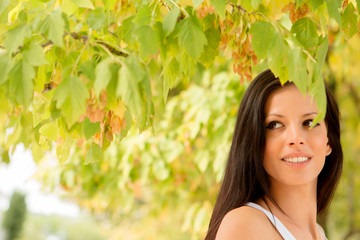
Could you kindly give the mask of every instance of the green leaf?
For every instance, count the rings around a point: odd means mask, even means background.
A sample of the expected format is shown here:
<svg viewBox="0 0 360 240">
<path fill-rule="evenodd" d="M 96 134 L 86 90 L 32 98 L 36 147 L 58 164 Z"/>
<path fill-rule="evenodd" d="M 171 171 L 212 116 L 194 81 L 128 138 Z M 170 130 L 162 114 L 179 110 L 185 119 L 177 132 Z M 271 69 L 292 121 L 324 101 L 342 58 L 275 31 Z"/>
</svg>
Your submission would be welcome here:
<svg viewBox="0 0 360 240">
<path fill-rule="evenodd" d="M 171 88 L 175 86 L 179 75 L 179 65 L 177 60 L 175 59 L 177 58 L 172 58 L 168 60 L 169 61 L 165 64 L 164 69 L 163 76 L 164 80 L 163 85 L 163 97 L 165 104 L 167 99 L 167 98 L 170 87 Z"/>
<path fill-rule="evenodd" d="M 356 0 L 357 7 L 358 11 L 358 14 L 360 14 L 360 0 Z"/>
<path fill-rule="evenodd" d="M 320 73 L 322 69 L 325 62 L 325 61 L 329 46 L 328 38 L 326 35 L 325 37 L 320 39 L 319 42 L 318 48 L 317 49 L 316 56 L 317 66 L 319 66 L 320 71 Z"/>
<path fill-rule="evenodd" d="M 4 83 L 8 80 L 7 76 L 12 66 L 12 60 L 9 54 L 5 54 L 0 56 L 0 85 Z"/>
<path fill-rule="evenodd" d="M 68 160 L 70 153 L 72 138 L 71 136 L 66 136 L 65 141 L 62 143 L 57 143 L 56 148 L 56 155 L 60 163 L 61 164 L 65 163 Z"/>
<path fill-rule="evenodd" d="M 321 73 L 315 75 L 314 81 L 309 87 L 309 93 L 313 96 L 314 96 L 316 104 L 318 109 L 318 113 L 314 120 L 314 125 L 320 121 L 325 118 L 326 112 L 326 101 L 327 103 L 325 89 L 324 80 L 321 74 Z"/>
<path fill-rule="evenodd" d="M 16 63 L 9 73 L 9 87 L 10 97 L 13 101 L 22 105 L 26 108 L 29 106 L 32 101 L 34 93 L 33 88 L 33 79 L 35 75 L 35 72 L 32 66 L 31 66 L 25 61 L 23 60 Z"/>
<path fill-rule="evenodd" d="M 180 56 L 180 69 L 181 71 L 184 75 L 186 77 L 189 79 L 193 73 L 195 69 L 196 64 L 196 60 L 195 62 L 191 57 L 190 58 L 186 51 L 183 50 Z"/>
<path fill-rule="evenodd" d="M 272 41 L 272 45 L 269 47 L 267 55 L 267 60 L 269 68 L 270 68 L 277 77 L 279 77 L 282 82 L 288 81 L 287 77 L 285 77 L 283 73 L 284 71 L 284 65 L 288 64 L 284 62 L 284 58 L 287 56 L 289 49 L 288 45 L 285 45 L 282 37 L 278 34 L 276 34 L 273 39 Z"/>
<path fill-rule="evenodd" d="M 2 155 L 1 156 L 1 162 L 6 163 L 6 164 L 10 163 L 10 161 L 9 152 L 7 151 L 3 151 Z"/>
<path fill-rule="evenodd" d="M 91 147 L 89 149 L 86 154 L 86 156 L 84 164 L 89 164 L 97 162 L 103 160 L 103 152 L 100 146 L 94 143 L 93 143 Z"/>
<path fill-rule="evenodd" d="M 159 49 L 160 57 L 161 59 L 165 59 L 166 57 L 167 46 L 164 44 L 165 38 L 164 32 L 163 30 L 163 26 L 161 22 L 156 22 L 154 28 L 155 33 L 157 34 L 157 38 L 159 41 L 158 40 L 159 45 Z"/>
<path fill-rule="evenodd" d="M 87 24 L 94 30 L 98 31 L 103 27 L 104 27 L 107 21 L 107 15 L 104 13 L 102 8 L 96 8 L 95 10 L 90 13 L 87 19 Z"/>
<path fill-rule="evenodd" d="M 78 70 L 89 79 L 92 81 L 95 81 L 96 77 L 96 75 L 95 71 L 96 67 L 93 61 L 86 61 L 79 66 Z"/>
<path fill-rule="evenodd" d="M 46 16 L 44 20 L 40 23 L 39 30 L 41 32 L 53 42 L 56 46 L 63 47 L 63 38 L 65 27 L 65 23 L 61 15 L 61 11 L 59 9 L 51 12 L 51 14 Z"/>
<path fill-rule="evenodd" d="M 194 9 L 195 9 L 202 4 L 204 0 L 192 0 Z"/>
<path fill-rule="evenodd" d="M 133 32 L 136 27 L 135 23 L 133 21 L 135 17 L 133 16 L 131 16 L 123 20 L 122 25 L 120 29 L 120 35 L 122 40 L 126 43 L 130 45 L 132 45 L 134 42 Z"/>
<path fill-rule="evenodd" d="M 79 7 L 71 0 L 63 0 L 62 3 L 61 8 L 62 12 L 63 12 L 69 16 L 73 14 L 77 11 Z"/>
<path fill-rule="evenodd" d="M 100 92 L 104 89 L 106 88 L 110 81 L 112 76 L 111 70 L 110 70 L 109 66 L 112 62 L 112 60 L 111 58 L 107 58 L 98 64 L 96 67 L 95 74 L 96 72 L 96 77 L 94 85 L 95 91 L 96 96 L 99 96 Z"/>
<path fill-rule="evenodd" d="M 90 1 L 92 0 L 72 0 L 76 5 L 83 8 L 87 8 L 94 9 L 94 6 L 92 2 Z"/>
<path fill-rule="evenodd" d="M 184 22 L 180 30 L 179 35 L 179 44 L 185 48 L 190 57 L 197 59 L 200 57 L 205 45 L 207 44 L 207 40 L 200 23 L 197 17 L 195 16 L 191 16 L 182 21 L 184 21 Z"/>
<path fill-rule="evenodd" d="M 325 60 L 328 50 L 329 45 L 327 36 L 319 40 L 319 45 L 316 54 L 316 59 L 317 63 L 315 64 L 313 73 L 312 78 L 312 83 L 309 87 L 309 91 L 312 96 L 314 96 L 319 112 L 317 116 L 315 117 L 314 121 L 314 125 L 323 119 L 324 119 L 326 112 L 326 96 L 325 91 L 324 80 L 322 75 L 322 71 Z"/>
<path fill-rule="evenodd" d="M 148 25 L 150 24 L 152 15 L 151 10 L 147 5 L 141 5 L 143 6 L 139 7 L 134 21 L 137 25 L 141 26 L 142 25 Z"/>
<path fill-rule="evenodd" d="M 151 84 L 150 79 L 148 75 L 147 76 L 146 74 L 141 83 L 142 89 L 143 87 L 143 93 L 144 91 L 143 97 L 145 97 L 145 101 L 144 105 L 145 109 L 145 113 L 143 116 L 143 121 L 140 126 L 140 129 L 144 129 L 149 127 L 152 126 L 153 119 L 154 113 L 154 107 L 152 99 Z"/>
<path fill-rule="evenodd" d="M 44 152 L 43 152 L 41 147 L 34 139 L 34 142 L 32 142 L 31 147 L 30 146 L 34 162 L 37 163 L 39 163 L 42 158 L 43 158 L 44 154 Z"/>
<path fill-rule="evenodd" d="M 83 123 L 83 132 L 86 139 L 88 139 L 94 135 L 101 130 L 100 126 L 100 122 L 98 122 L 94 123 L 90 122 L 88 118 L 85 118 L 84 122 Z"/>
<path fill-rule="evenodd" d="M 8 52 L 11 53 L 18 49 L 19 46 L 23 44 L 24 39 L 30 37 L 31 33 L 29 26 L 30 25 L 23 24 L 21 24 L 10 30 L 6 33 L 7 38 L 5 39 L 4 44 Z"/>
<path fill-rule="evenodd" d="M 147 59 L 152 56 L 156 56 L 158 52 L 159 47 L 159 43 L 158 36 L 153 29 L 149 26 L 140 26 L 136 31 L 137 38 L 140 44 L 140 57 L 144 59 Z"/>
<path fill-rule="evenodd" d="M 204 224 L 205 219 L 206 221 L 207 213 L 207 209 L 203 207 L 201 208 L 200 208 L 196 214 L 196 215 L 194 219 L 193 227 L 194 231 L 199 231 Z"/>
<path fill-rule="evenodd" d="M 214 6 L 215 10 L 222 19 L 225 19 L 226 2 L 225 0 L 210 0 L 210 3 Z"/>
<path fill-rule="evenodd" d="M 341 4 L 342 4 L 341 0 L 325 0 L 325 3 L 326 1 L 329 16 L 335 19 L 341 29 L 341 13 L 340 15 Z"/>
<path fill-rule="evenodd" d="M 209 152 L 205 151 L 201 151 L 196 155 L 194 160 L 198 167 L 201 172 L 204 173 L 206 170 L 209 164 L 210 160 Z"/>
<path fill-rule="evenodd" d="M 35 66 L 39 66 L 48 63 L 45 57 L 45 54 L 43 48 L 38 44 L 34 42 L 32 42 L 29 46 L 25 48 L 21 51 L 23 55 L 24 60 L 28 62 L 30 65 Z"/>
<path fill-rule="evenodd" d="M 259 6 L 259 5 L 261 2 L 261 0 L 251 0 L 251 4 L 253 9 L 256 10 Z"/>
<path fill-rule="evenodd" d="M 42 65 L 37 68 L 37 73 L 35 79 L 34 91 L 37 92 L 41 92 L 45 90 L 43 89 L 47 87 L 46 86 L 45 84 L 47 80 L 47 74 L 50 74 L 47 71 L 47 67 L 46 65 Z"/>
<path fill-rule="evenodd" d="M 56 120 L 42 126 L 39 130 L 40 135 L 45 137 L 50 140 L 55 142 L 58 140 L 59 136 L 59 128 L 58 121 Z"/>
<path fill-rule="evenodd" d="M 307 91 L 307 81 L 308 77 L 307 74 L 306 61 L 302 52 L 300 48 L 296 48 L 291 50 L 288 54 L 288 65 L 289 81 L 294 82 L 301 92 L 305 95 Z"/>
<path fill-rule="evenodd" d="M 158 159 L 153 163 L 152 168 L 153 173 L 155 176 L 159 181 L 163 181 L 167 179 L 169 176 L 169 171 L 166 167 L 165 163 L 161 160 Z"/>
<path fill-rule="evenodd" d="M 22 125 L 20 124 L 16 124 L 13 132 L 7 136 L 6 141 L 6 147 L 15 146 L 17 144 L 20 137 L 22 133 L 23 129 Z"/>
<path fill-rule="evenodd" d="M 36 94 L 35 96 L 34 94 L 33 107 L 33 115 L 32 113 L 33 119 L 33 127 L 35 127 L 40 123 L 45 120 L 50 119 L 50 111 L 47 103 L 42 95 Z"/>
<path fill-rule="evenodd" d="M 124 63 L 120 69 L 118 75 L 118 82 L 116 94 L 121 97 L 126 104 L 130 111 L 134 113 L 139 118 L 142 113 L 142 101 L 139 90 L 138 83 L 144 78 L 145 74 L 140 64 L 136 55 L 132 55 L 124 59 Z"/>
<path fill-rule="evenodd" d="M 10 0 L 4 0 L 0 1 L 0 15 L 6 10 L 10 3 Z"/>
<path fill-rule="evenodd" d="M 357 26 L 357 17 L 355 13 L 355 9 L 352 3 L 349 3 L 344 12 L 341 19 L 342 24 L 342 28 L 344 32 L 344 35 L 345 39 L 349 39 L 355 35 L 359 30 Z"/>
<path fill-rule="evenodd" d="M 313 11 L 317 10 L 319 7 L 320 6 L 324 3 L 324 0 L 313 0 L 309 2 L 311 3 L 310 4 L 312 7 Z"/>
<path fill-rule="evenodd" d="M 178 17 L 180 13 L 180 9 L 175 7 L 164 17 L 163 24 L 163 29 L 165 36 L 167 36 L 171 33 L 172 33 L 174 29 L 177 22 Z"/>
<path fill-rule="evenodd" d="M 62 81 L 56 89 L 55 88 L 54 98 L 57 102 L 57 108 L 61 108 L 62 114 L 65 118 L 66 124 L 70 127 L 77 121 L 81 115 L 85 113 L 86 109 L 86 100 L 89 96 L 88 90 L 86 86 L 82 81 L 82 80 L 75 76 L 66 76 Z"/>
<path fill-rule="evenodd" d="M 296 8 L 297 8 L 301 5 L 304 0 L 295 0 L 296 4 Z"/>
<path fill-rule="evenodd" d="M 212 27 L 207 30 L 206 29 L 205 35 L 207 39 L 207 44 L 204 49 L 199 60 L 204 66 L 208 68 L 211 66 L 215 59 L 215 57 L 219 55 L 219 48 L 218 50 L 220 40 L 221 40 L 219 32 L 214 28 Z"/>
<path fill-rule="evenodd" d="M 196 211 L 198 206 L 195 204 L 191 204 L 190 208 L 186 211 L 185 216 L 185 220 L 181 228 L 181 230 L 185 232 L 186 231 L 190 229 L 191 229 L 192 222 L 194 218 L 195 211 Z"/>
<path fill-rule="evenodd" d="M 256 21 L 252 26 L 250 30 L 250 32 L 252 35 L 252 46 L 254 50 L 256 55 L 259 59 L 259 60 L 267 57 L 269 49 L 274 44 L 273 42 L 277 40 L 276 35 L 278 34 L 273 26 L 273 25 L 268 22 L 260 21 Z"/>
<path fill-rule="evenodd" d="M 307 49 L 315 47 L 317 44 L 318 36 L 315 23 L 310 19 L 310 18 L 306 17 L 305 18 L 301 18 L 296 21 L 293 25 L 290 32 L 295 33 L 296 37 L 297 40 Z"/>
</svg>

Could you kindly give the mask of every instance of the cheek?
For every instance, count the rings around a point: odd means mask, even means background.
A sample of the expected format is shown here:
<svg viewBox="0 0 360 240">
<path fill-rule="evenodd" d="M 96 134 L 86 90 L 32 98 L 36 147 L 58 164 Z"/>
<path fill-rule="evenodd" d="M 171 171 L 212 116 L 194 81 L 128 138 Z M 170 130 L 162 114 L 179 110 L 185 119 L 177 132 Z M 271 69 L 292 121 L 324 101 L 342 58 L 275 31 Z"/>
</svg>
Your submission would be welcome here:
<svg viewBox="0 0 360 240">
<path fill-rule="evenodd" d="M 282 143 L 283 145 L 281 138 L 278 136 L 267 135 L 265 141 L 265 148 L 264 150 L 265 156 L 270 154 L 271 155 L 278 152 L 281 147 Z"/>
<path fill-rule="evenodd" d="M 311 139 L 309 143 L 312 148 L 317 152 L 323 154 L 327 155 L 325 154 L 328 152 L 329 148 L 328 144 L 329 140 L 328 141 L 327 133 L 326 129 L 320 133 L 315 135 L 310 138 Z"/>
<path fill-rule="evenodd" d="M 280 152 L 281 144 L 273 138 L 266 138 L 265 146 L 264 150 L 264 154 L 263 165 L 266 171 L 268 171 L 276 160 Z"/>
</svg>

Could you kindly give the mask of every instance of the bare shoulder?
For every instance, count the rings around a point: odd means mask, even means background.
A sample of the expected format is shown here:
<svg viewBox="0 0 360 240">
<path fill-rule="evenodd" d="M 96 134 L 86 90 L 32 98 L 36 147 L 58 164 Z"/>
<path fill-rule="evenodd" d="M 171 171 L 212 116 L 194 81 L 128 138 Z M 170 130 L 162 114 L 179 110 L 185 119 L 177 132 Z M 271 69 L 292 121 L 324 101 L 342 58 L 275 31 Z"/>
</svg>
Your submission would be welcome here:
<svg viewBox="0 0 360 240">
<path fill-rule="evenodd" d="M 216 240 L 240 239 L 244 240 L 249 239 L 264 239 L 264 236 L 267 236 L 267 239 L 279 239 L 278 234 L 264 213 L 254 208 L 247 206 L 242 206 L 232 210 L 226 214 L 222 221 L 217 233 Z"/>
</svg>

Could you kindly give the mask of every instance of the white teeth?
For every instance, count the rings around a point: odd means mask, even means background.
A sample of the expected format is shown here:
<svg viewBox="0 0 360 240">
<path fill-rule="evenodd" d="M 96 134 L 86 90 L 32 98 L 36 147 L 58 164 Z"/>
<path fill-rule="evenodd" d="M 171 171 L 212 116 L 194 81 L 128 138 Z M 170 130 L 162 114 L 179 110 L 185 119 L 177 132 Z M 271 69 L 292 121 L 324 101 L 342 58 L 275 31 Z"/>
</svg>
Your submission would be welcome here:
<svg viewBox="0 0 360 240">
<path fill-rule="evenodd" d="M 307 157 L 296 157 L 292 158 L 284 158 L 285 161 L 292 163 L 299 163 L 307 161 L 309 158 Z"/>
</svg>

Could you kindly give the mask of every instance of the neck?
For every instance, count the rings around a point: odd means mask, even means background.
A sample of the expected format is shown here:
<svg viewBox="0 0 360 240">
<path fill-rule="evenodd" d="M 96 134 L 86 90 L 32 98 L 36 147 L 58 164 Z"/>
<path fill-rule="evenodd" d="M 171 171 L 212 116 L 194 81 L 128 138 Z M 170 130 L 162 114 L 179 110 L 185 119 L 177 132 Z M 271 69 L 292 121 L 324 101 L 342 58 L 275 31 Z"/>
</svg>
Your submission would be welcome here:
<svg viewBox="0 0 360 240">
<path fill-rule="evenodd" d="M 316 222 L 317 212 L 317 179 L 313 182 L 305 185 L 293 186 L 282 184 L 278 182 L 272 182 L 272 186 L 270 187 L 270 191 L 275 201 L 281 209 L 279 209 L 271 202 L 269 198 L 265 197 L 267 205 L 262 201 L 262 205 L 268 206 L 275 216 L 276 216 L 282 221 L 286 222 L 296 228 L 309 233 L 313 236 L 313 239 L 316 239 L 317 233 L 317 226 Z"/>
</svg>

